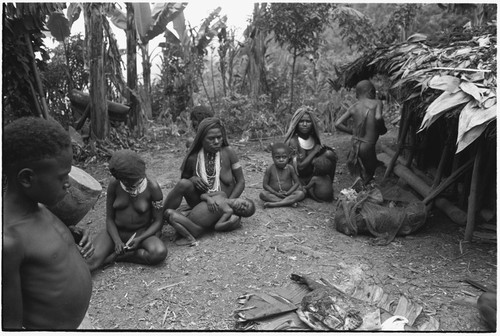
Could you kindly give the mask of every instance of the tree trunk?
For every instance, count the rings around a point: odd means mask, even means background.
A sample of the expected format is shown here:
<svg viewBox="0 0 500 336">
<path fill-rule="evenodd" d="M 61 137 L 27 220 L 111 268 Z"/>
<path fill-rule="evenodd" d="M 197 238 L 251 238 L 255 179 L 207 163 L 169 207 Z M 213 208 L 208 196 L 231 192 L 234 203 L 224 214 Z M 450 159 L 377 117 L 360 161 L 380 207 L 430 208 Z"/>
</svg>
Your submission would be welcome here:
<svg viewBox="0 0 500 336">
<path fill-rule="evenodd" d="M 139 102 L 136 96 L 137 92 L 137 57 L 136 59 L 137 51 L 137 31 L 135 26 L 134 11 L 132 3 L 126 3 L 127 13 L 127 29 L 126 33 L 127 43 L 127 82 L 128 90 L 127 101 L 130 107 L 129 116 L 129 127 L 133 130 L 139 130 L 139 134 L 142 127 L 142 121 L 140 117 L 140 109 Z"/>
<path fill-rule="evenodd" d="M 144 90 L 142 98 L 144 102 L 143 107 L 145 114 L 148 119 L 152 119 L 151 100 L 151 64 L 150 60 L 148 44 L 143 45 L 145 44 L 139 43 L 142 53 L 143 80 L 143 84 Z"/>
<path fill-rule="evenodd" d="M 103 42 L 103 28 L 102 3 L 87 3 L 85 6 L 85 11 L 89 21 L 89 33 L 87 34 L 90 57 L 90 86 L 89 93 L 91 98 L 90 103 L 91 137 L 93 139 L 103 140 L 107 138 L 109 131 L 109 122 L 107 108 L 106 94 L 104 73 L 103 56 L 104 45 Z"/>
<path fill-rule="evenodd" d="M 294 48 L 293 57 L 292 68 L 291 75 L 290 100 L 290 109 L 291 109 L 293 105 L 294 91 L 294 82 L 295 72 L 295 68 L 297 57 L 297 50 L 298 49 Z M 291 114 L 291 111 L 290 112 Z"/>
</svg>

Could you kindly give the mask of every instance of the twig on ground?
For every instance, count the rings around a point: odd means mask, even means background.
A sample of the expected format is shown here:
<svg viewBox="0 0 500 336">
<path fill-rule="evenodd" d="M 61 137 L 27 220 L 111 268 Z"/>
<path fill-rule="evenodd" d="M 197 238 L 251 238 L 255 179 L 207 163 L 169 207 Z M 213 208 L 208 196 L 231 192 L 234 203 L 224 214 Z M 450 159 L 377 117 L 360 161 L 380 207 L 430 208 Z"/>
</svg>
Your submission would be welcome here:
<svg viewBox="0 0 500 336">
<path fill-rule="evenodd" d="M 167 316 L 169 312 L 169 306 L 167 306 L 167 307 L 164 314 L 163 318 L 162 323 L 161 325 L 163 326 L 165 322 Z"/>
<path fill-rule="evenodd" d="M 185 282 L 183 281 L 181 282 L 180 282 L 172 284 L 158 288 L 157 287 L 157 291 L 159 291 L 175 286 L 179 284 L 181 284 Z"/>
</svg>

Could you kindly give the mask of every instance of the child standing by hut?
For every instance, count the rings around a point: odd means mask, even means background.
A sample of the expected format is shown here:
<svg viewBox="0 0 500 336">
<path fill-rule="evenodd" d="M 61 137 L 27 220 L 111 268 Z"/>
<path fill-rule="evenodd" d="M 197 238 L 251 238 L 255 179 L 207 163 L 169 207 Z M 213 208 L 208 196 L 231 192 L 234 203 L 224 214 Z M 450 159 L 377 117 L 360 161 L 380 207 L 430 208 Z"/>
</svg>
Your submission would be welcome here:
<svg viewBox="0 0 500 336">
<path fill-rule="evenodd" d="M 349 170 L 352 175 L 356 175 L 362 178 L 364 185 L 369 184 L 373 178 L 376 169 L 379 164 L 375 150 L 376 143 L 379 137 L 387 132 L 384 122 L 382 114 L 383 105 L 381 100 L 376 99 L 376 91 L 374 85 L 368 80 L 362 80 L 356 86 L 356 96 L 358 100 L 354 105 L 339 118 L 335 124 L 336 128 L 341 131 L 352 135 L 352 148 L 348 155 L 347 164 Z M 351 118 L 355 121 L 352 129 L 348 128 L 344 123 Z"/>
<path fill-rule="evenodd" d="M 289 163 L 290 153 L 290 148 L 285 143 L 277 143 L 272 146 L 272 155 L 273 163 L 266 170 L 263 181 L 263 190 L 259 196 L 264 202 L 264 208 L 273 207 L 295 206 L 305 198 L 305 194 L 301 187 L 299 179 L 293 168 Z"/>
</svg>

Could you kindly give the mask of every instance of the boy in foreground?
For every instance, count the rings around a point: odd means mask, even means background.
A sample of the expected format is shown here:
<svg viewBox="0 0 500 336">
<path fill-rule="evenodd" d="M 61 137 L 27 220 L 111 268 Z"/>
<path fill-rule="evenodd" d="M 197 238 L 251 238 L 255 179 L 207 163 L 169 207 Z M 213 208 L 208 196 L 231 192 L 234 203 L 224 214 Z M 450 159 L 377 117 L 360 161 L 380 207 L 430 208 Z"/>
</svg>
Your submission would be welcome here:
<svg viewBox="0 0 500 336">
<path fill-rule="evenodd" d="M 3 171 L 7 178 L 7 186 L 3 200 L 2 299 L 2 327 L 9 330 L 20 329 L 42 330 L 69 329 L 76 329 L 83 320 L 89 304 L 92 288 L 90 271 L 68 227 L 43 205 L 53 205 L 63 199 L 70 185 L 68 176 L 72 163 L 72 150 L 70 136 L 58 123 L 38 118 L 21 118 L 4 127 L 3 148 Z"/>
<path fill-rule="evenodd" d="M 376 91 L 374 85 L 368 80 L 363 80 L 358 83 L 356 87 L 356 96 L 359 100 L 354 105 L 339 118 L 335 124 L 336 128 L 341 131 L 353 135 L 352 140 L 352 148 L 348 155 L 347 165 L 351 174 L 360 177 L 363 181 L 364 185 L 368 185 L 374 177 L 375 170 L 379 164 L 375 150 L 376 143 L 379 137 L 387 132 L 384 122 L 382 114 L 383 105 L 381 100 L 376 99 Z M 352 117 L 354 123 L 353 129 L 348 128 L 344 123 Z"/>
<path fill-rule="evenodd" d="M 272 155 L 273 163 L 266 170 L 263 181 L 263 190 L 259 196 L 264 202 L 264 208 L 273 207 L 295 206 L 305 198 L 305 194 L 301 187 L 299 179 L 293 167 L 289 164 L 290 152 L 290 148 L 285 143 L 277 143 L 272 145 Z"/>
<path fill-rule="evenodd" d="M 255 206 L 252 200 L 244 198 L 229 199 L 224 191 L 217 191 L 210 193 L 201 194 L 201 201 L 191 210 L 187 216 L 183 215 L 179 211 L 171 209 L 167 209 L 165 213 L 168 223 L 172 225 L 176 232 L 185 238 L 190 246 L 194 246 L 198 245 L 196 239 L 212 228 L 216 231 L 231 231 L 241 227 L 241 222 L 239 217 L 251 217 L 255 212 Z"/>
</svg>

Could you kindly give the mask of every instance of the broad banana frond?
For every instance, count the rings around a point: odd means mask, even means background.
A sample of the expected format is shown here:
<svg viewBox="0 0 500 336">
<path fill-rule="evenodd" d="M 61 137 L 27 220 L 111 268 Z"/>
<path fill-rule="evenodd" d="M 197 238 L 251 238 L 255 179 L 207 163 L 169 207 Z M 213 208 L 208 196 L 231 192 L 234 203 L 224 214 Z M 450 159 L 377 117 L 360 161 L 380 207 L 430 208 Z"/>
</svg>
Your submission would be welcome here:
<svg viewBox="0 0 500 336">
<path fill-rule="evenodd" d="M 69 22 L 62 12 L 55 12 L 50 15 L 49 19 L 46 24 L 49 29 L 51 34 L 57 41 L 62 42 L 67 37 L 69 37 L 70 33 L 70 27 Z"/>
</svg>

